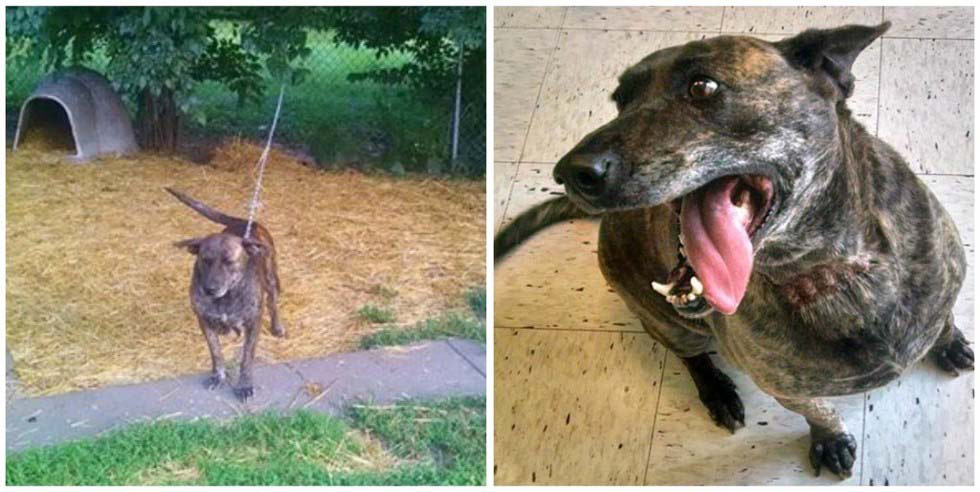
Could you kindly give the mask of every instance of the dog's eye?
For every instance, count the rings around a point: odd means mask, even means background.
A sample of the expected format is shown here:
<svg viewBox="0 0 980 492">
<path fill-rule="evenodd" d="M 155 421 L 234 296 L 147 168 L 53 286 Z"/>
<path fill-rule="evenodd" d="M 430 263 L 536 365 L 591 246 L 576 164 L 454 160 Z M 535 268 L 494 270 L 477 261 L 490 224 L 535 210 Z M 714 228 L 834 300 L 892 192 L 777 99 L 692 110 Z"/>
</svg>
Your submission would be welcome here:
<svg viewBox="0 0 980 492">
<path fill-rule="evenodd" d="M 705 99 L 715 94 L 719 86 L 717 82 L 707 77 L 700 76 L 692 80 L 689 87 L 689 92 L 691 97 L 696 100 Z"/>
<path fill-rule="evenodd" d="M 223 258 L 222 261 L 224 265 L 230 265 L 234 262 L 231 259 L 226 257 L 227 258 Z"/>
</svg>

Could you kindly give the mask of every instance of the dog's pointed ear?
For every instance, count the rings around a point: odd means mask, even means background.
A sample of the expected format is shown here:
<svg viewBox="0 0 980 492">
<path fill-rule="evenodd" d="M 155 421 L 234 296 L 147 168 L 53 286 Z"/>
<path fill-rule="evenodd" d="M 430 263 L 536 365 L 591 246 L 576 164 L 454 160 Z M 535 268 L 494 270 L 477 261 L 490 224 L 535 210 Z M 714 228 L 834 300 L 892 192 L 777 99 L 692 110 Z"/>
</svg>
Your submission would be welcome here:
<svg viewBox="0 0 980 492">
<path fill-rule="evenodd" d="M 173 246 L 180 248 L 185 249 L 189 252 L 194 255 L 198 255 L 203 238 L 193 238 L 175 242 L 174 241 Z"/>
<path fill-rule="evenodd" d="M 244 238 L 242 241 L 242 245 L 249 256 L 265 255 L 266 250 L 266 246 L 262 243 L 252 238 Z"/>
<path fill-rule="evenodd" d="M 792 66 L 809 71 L 819 76 L 828 77 L 839 91 L 843 99 L 848 97 L 853 93 L 854 79 L 851 69 L 857 56 L 875 40 L 890 28 L 891 23 L 887 21 L 877 26 L 849 25 L 832 29 L 810 29 L 790 38 L 779 41 L 775 45 Z"/>
</svg>

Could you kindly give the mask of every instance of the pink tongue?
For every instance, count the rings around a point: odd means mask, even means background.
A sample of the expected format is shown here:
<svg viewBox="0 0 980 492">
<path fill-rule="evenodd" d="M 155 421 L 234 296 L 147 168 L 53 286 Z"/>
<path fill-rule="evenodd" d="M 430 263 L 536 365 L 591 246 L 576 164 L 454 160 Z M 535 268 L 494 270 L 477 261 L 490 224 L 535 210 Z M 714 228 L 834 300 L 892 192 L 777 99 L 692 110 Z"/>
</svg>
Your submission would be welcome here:
<svg viewBox="0 0 980 492">
<path fill-rule="evenodd" d="M 720 313 L 733 314 L 744 296 L 752 269 L 753 257 L 752 245 L 746 229 L 750 216 L 746 211 L 733 205 L 731 195 L 738 181 L 737 176 L 718 180 L 683 199 L 681 215 L 681 227 L 686 256 L 704 287 L 703 295 L 708 303 Z"/>
</svg>

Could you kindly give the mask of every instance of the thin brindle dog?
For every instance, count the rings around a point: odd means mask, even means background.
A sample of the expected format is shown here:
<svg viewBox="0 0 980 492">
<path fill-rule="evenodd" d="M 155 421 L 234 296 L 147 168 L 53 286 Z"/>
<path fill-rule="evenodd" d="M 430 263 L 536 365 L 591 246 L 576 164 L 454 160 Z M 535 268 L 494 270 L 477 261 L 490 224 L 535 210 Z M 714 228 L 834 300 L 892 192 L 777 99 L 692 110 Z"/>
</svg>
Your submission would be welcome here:
<svg viewBox="0 0 980 492">
<path fill-rule="evenodd" d="M 826 397 L 861 393 L 890 383 L 927 354 L 951 376 L 974 367 L 974 354 L 962 332 L 955 326 L 952 311 L 966 271 L 965 253 L 952 218 L 897 152 L 854 120 L 845 102 L 855 87 L 851 67 L 858 54 L 890 27 L 888 22 L 874 27 L 854 25 L 806 32 L 775 43 L 745 36 L 721 36 L 656 51 L 623 73 L 612 97 L 619 111 L 617 118 L 589 134 L 555 165 L 554 176 L 568 194 L 530 209 L 495 238 L 495 259 L 550 223 L 600 214 L 599 262 L 603 275 L 654 338 L 683 360 L 714 422 L 733 431 L 744 424 L 744 408 L 732 380 L 714 365 L 708 354 L 708 343 L 715 339 L 723 356 L 784 407 L 805 417 L 811 428 L 810 461 L 817 475 L 824 466 L 842 478 L 849 476 L 856 456 L 856 441 Z"/>
<path fill-rule="evenodd" d="M 266 228 L 254 221 L 249 238 L 243 238 L 247 223 L 245 219 L 228 216 L 176 190 L 165 188 L 177 199 L 210 220 L 226 226 L 222 232 L 202 237 L 175 242 L 175 246 L 185 249 L 196 256 L 190 289 L 190 300 L 209 349 L 212 361 L 212 373 L 205 384 L 212 390 L 226 382 L 226 370 L 218 336 L 234 331 L 238 335 L 245 334 L 238 382 L 233 393 L 243 402 L 253 396 L 253 365 L 256 346 L 261 328 L 261 316 L 265 299 L 267 296 L 272 332 L 277 337 L 285 337 L 286 331 L 279 318 L 277 308 L 280 286 L 277 270 L 274 241 Z"/>
</svg>

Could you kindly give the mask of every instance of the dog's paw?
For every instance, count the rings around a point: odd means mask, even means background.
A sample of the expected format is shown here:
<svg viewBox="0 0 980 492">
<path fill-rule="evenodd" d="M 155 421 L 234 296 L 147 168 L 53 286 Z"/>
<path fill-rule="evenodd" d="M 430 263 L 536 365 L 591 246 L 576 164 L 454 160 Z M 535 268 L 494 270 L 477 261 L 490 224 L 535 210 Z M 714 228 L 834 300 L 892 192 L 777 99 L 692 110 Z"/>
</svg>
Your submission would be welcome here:
<svg viewBox="0 0 980 492">
<path fill-rule="evenodd" d="M 206 389 L 213 391 L 223 385 L 225 381 L 225 375 L 213 374 L 206 379 L 204 384 Z"/>
<path fill-rule="evenodd" d="M 934 347 L 930 353 L 937 366 L 955 377 L 959 375 L 958 370 L 974 370 L 974 353 L 965 337 L 960 335 L 955 337 L 949 344 L 941 347 Z"/>
<path fill-rule="evenodd" d="M 286 338 L 286 333 L 287 335 L 286 329 L 282 324 L 278 324 L 272 326 L 270 330 L 273 335 L 279 338 Z"/>
<path fill-rule="evenodd" d="M 718 426 L 726 428 L 733 433 L 739 428 L 744 427 L 744 406 L 737 392 L 737 388 L 729 376 L 717 370 L 717 377 L 715 381 L 700 390 L 699 397 L 708 410 L 712 419 Z"/>
<path fill-rule="evenodd" d="M 254 390 L 252 386 L 243 386 L 234 389 L 234 393 L 237 398 L 243 403 L 254 396 Z"/>
<path fill-rule="evenodd" d="M 809 457 L 816 476 L 820 475 L 821 469 L 825 467 L 843 479 L 849 478 L 856 456 L 856 442 L 852 434 L 838 433 L 823 437 L 812 437 Z"/>
</svg>

